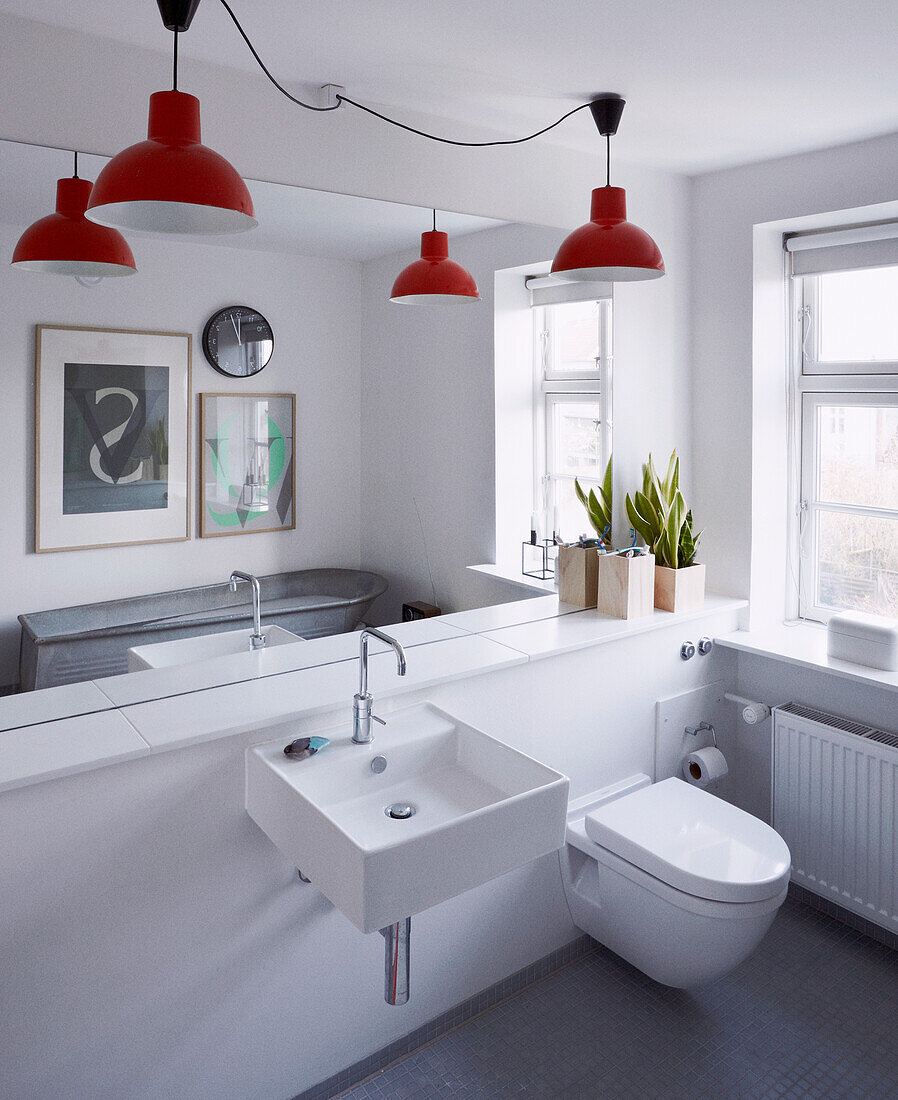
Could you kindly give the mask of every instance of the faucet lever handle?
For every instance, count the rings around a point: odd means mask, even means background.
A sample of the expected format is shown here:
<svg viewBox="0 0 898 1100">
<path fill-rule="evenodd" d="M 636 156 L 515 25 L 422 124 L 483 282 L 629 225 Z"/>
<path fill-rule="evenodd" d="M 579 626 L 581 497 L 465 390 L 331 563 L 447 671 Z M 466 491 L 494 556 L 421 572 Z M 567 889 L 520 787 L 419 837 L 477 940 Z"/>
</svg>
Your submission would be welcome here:
<svg viewBox="0 0 898 1100">
<path fill-rule="evenodd" d="M 384 726 L 387 724 L 385 720 L 379 717 L 372 712 L 370 714 L 370 718 L 380 724 Z"/>
</svg>

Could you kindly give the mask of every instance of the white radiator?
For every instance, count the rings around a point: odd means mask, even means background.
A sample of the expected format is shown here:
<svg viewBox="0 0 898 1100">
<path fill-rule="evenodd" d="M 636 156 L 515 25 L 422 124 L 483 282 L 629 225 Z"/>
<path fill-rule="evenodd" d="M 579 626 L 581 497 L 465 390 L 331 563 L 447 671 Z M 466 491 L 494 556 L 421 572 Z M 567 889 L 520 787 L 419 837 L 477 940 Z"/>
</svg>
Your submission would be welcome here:
<svg viewBox="0 0 898 1100">
<path fill-rule="evenodd" d="M 789 845 L 793 862 L 792 879 L 808 889 L 892 931 L 898 931 L 898 736 L 795 703 L 774 710 L 773 825 Z"/>
</svg>

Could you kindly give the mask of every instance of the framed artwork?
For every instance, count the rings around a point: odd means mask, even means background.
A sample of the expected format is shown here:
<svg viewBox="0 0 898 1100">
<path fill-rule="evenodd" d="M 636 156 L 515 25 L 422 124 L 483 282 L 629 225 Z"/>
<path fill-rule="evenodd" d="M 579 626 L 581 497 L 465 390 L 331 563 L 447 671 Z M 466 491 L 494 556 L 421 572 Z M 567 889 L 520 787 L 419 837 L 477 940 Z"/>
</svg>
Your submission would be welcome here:
<svg viewBox="0 0 898 1100">
<path fill-rule="evenodd" d="M 184 540 L 189 538 L 189 433 L 191 378 L 191 335 L 184 333 L 114 330 L 38 324 L 36 331 L 35 493 L 35 551 L 42 552 Z"/>
<path fill-rule="evenodd" d="M 243 394 L 207 393 L 200 396 L 201 490 L 200 515 L 200 537 L 295 529 L 295 394 Z"/>
</svg>

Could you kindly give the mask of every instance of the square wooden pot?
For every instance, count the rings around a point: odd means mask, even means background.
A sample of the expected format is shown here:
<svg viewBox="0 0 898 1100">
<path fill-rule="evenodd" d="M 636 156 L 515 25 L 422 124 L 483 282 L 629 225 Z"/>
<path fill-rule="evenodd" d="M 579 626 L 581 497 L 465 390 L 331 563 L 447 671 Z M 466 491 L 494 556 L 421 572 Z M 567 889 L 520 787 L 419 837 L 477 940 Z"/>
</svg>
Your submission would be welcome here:
<svg viewBox="0 0 898 1100">
<path fill-rule="evenodd" d="M 569 547 L 559 546 L 556 565 L 560 601 L 580 607 L 595 607 L 597 598 L 598 566 L 600 555 L 595 547 Z"/>
<path fill-rule="evenodd" d="M 655 562 L 654 556 L 650 554 L 627 557 L 623 557 L 618 554 L 599 555 L 597 610 L 603 613 L 621 619 L 630 619 L 651 614 L 654 608 L 653 593 Z"/>
<path fill-rule="evenodd" d="M 655 568 L 654 591 L 654 606 L 659 609 L 674 612 L 682 611 L 701 606 L 704 602 L 705 586 L 705 564 L 695 564 L 676 570 L 659 565 Z"/>
</svg>

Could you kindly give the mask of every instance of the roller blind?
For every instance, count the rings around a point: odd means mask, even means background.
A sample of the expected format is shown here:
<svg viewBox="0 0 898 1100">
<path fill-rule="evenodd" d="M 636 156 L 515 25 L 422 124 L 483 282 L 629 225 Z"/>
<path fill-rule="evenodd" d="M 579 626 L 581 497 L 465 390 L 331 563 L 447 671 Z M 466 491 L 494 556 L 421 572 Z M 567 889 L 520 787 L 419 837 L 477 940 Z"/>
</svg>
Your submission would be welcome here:
<svg viewBox="0 0 898 1100">
<path fill-rule="evenodd" d="M 610 299 L 612 295 L 612 283 L 601 282 L 565 281 L 550 277 L 538 276 L 530 276 L 525 279 L 525 283 L 530 293 L 532 306 L 543 306 L 564 303 Z"/>
<path fill-rule="evenodd" d="M 898 223 L 891 222 L 828 231 L 792 235 L 785 238 L 784 245 L 791 258 L 792 276 L 804 276 L 869 267 L 898 266 Z"/>
</svg>

